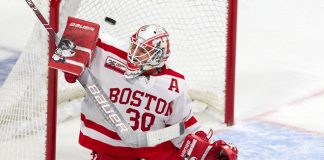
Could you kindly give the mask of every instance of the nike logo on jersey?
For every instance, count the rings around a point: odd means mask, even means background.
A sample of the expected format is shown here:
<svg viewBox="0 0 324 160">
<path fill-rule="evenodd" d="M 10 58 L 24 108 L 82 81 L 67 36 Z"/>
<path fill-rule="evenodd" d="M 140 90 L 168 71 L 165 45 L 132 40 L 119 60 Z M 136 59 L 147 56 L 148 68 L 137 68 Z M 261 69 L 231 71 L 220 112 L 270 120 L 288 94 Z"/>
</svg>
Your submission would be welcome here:
<svg viewBox="0 0 324 160">
<path fill-rule="evenodd" d="M 127 68 L 126 64 L 123 63 L 115 58 L 108 56 L 105 62 L 105 67 L 113 70 L 119 73 L 124 74 L 125 70 L 126 72 L 126 66 Z"/>
</svg>

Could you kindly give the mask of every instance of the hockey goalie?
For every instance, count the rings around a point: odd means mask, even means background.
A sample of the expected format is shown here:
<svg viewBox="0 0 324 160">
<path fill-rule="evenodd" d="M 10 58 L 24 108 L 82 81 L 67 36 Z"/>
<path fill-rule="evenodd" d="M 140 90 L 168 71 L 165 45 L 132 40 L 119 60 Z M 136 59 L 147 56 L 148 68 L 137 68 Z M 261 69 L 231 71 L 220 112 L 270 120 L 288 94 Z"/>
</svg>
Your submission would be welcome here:
<svg viewBox="0 0 324 160">
<path fill-rule="evenodd" d="M 169 40 L 169 33 L 162 27 L 155 24 L 141 26 L 134 34 L 130 36 L 129 42 L 125 43 L 117 40 L 105 33 L 100 33 L 98 38 L 94 38 L 91 43 L 95 43 L 95 54 L 92 56 L 86 56 L 87 62 L 82 62 L 89 69 L 122 117 L 108 117 L 115 121 L 119 121 L 121 118 L 125 120 L 134 133 L 138 134 L 161 130 L 169 126 L 180 123 L 183 124 L 182 134 L 177 137 L 155 145 L 135 147 L 130 145 L 122 139 L 120 134 L 112 126 L 104 122 L 107 118 L 97 110 L 92 100 L 90 95 L 87 94 L 82 104 L 81 115 L 81 127 L 79 137 L 79 144 L 92 151 L 92 160 L 138 160 L 142 159 L 149 160 L 191 160 L 195 159 L 204 160 L 236 160 L 238 152 L 236 147 L 221 140 L 215 141 L 210 141 L 211 133 L 207 134 L 200 129 L 200 125 L 192 113 L 190 96 L 188 96 L 185 81 L 185 77 L 180 73 L 167 66 L 166 62 L 171 54 L 171 46 Z M 57 53 L 53 58 L 56 61 L 64 61 L 65 57 L 69 58 L 79 53 L 68 50 L 61 54 Z M 73 83 L 77 81 L 80 75 L 65 70 L 65 77 L 68 82 Z M 65 40 L 66 46 L 71 46 L 68 48 L 77 48 L 88 44 L 77 43 L 77 47 L 72 43 Z M 66 34 L 70 36 L 64 38 L 71 39 L 72 34 Z"/>
</svg>

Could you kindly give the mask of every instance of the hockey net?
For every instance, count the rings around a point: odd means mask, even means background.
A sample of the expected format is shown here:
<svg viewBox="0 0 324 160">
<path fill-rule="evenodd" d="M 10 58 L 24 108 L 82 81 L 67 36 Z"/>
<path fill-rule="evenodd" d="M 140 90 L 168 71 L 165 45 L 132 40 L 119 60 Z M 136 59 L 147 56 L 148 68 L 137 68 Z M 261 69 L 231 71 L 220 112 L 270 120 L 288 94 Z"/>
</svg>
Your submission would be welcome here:
<svg viewBox="0 0 324 160">
<path fill-rule="evenodd" d="M 202 102 L 223 115 L 226 123 L 229 125 L 233 124 L 233 108 L 234 72 L 234 62 L 235 42 L 235 28 L 228 27 L 231 14 L 236 14 L 235 6 L 233 11 L 228 11 L 232 4 L 236 5 L 236 0 L 158 0 L 154 1 L 148 0 L 125 0 L 121 1 L 105 0 L 81 0 L 77 1 L 62 1 L 60 7 L 59 26 L 61 33 L 64 28 L 67 16 L 73 16 L 100 24 L 102 30 L 123 41 L 128 41 L 130 35 L 142 25 L 156 23 L 166 28 L 170 35 L 171 48 L 170 65 L 181 73 L 185 75 L 190 95 L 193 100 Z M 48 34 L 42 25 L 36 20 L 33 32 L 22 54 L 3 85 L 0 89 L 0 151 L 1 159 L 22 159 L 27 160 L 52 159 L 46 155 L 45 143 L 48 143 L 47 138 L 48 115 L 56 114 L 48 110 L 48 96 L 53 91 L 48 89 L 48 70 L 47 66 L 49 49 Z M 71 101 L 83 99 L 84 91 L 78 83 L 72 85 L 65 82 L 60 72 L 59 74 L 57 92 L 58 115 L 57 120 L 61 121 L 68 116 L 60 114 L 66 112 L 65 108 Z M 45 17 L 49 20 L 50 2 L 35 0 L 34 2 Z M 105 17 L 110 17 L 117 21 L 116 25 L 112 25 L 104 21 Z"/>
</svg>

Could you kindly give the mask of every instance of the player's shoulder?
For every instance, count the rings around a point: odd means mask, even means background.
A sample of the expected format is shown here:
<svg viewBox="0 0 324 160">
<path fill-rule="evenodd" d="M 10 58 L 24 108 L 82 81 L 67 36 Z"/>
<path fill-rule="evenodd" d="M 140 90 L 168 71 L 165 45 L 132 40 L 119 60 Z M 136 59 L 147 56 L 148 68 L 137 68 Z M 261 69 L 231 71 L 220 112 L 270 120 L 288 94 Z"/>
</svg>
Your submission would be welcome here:
<svg viewBox="0 0 324 160">
<path fill-rule="evenodd" d="M 128 59 L 127 58 L 128 44 L 124 42 L 119 40 L 109 34 L 104 32 L 100 32 L 99 34 L 99 38 L 97 43 L 97 47 L 98 47 L 103 50 L 107 53 L 109 54 L 113 54 L 113 55 L 118 57 L 124 60 Z"/>
<path fill-rule="evenodd" d="M 163 86 L 167 86 L 168 90 L 173 91 L 175 91 L 176 94 L 179 94 L 186 90 L 186 87 L 185 76 L 179 72 L 175 70 L 164 65 L 161 69 L 161 70 L 162 71 L 155 75 L 152 75 L 156 78 L 159 79 L 159 83 L 163 85 Z"/>
<path fill-rule="evenodd" d="M 175 78 L 179 79 L 183 81 L 185 80 L 185 76 L 179 72 L 173 69 L 166 65 L 165 65 L 161 68 L 161 72 L 153 76 L 163 76 L 171 78 Z"/>
</svg>

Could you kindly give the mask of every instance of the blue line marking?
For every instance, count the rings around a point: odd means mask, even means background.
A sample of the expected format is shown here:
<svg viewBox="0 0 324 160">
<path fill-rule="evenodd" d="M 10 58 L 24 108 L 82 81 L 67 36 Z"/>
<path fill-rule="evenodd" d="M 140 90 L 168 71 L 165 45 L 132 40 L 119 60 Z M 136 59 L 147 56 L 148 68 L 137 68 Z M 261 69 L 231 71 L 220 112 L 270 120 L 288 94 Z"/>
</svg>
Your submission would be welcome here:
<svg viewBox="0 0 324 160">
<path fill-rule="evenodd" d="M 4 51 L 8 53 L 8 52 L 13 55 L 5 59 L 1 60 L 0 61 L 0 88 L 6 79 L 12 68 L 16 62 L 19 57 L 21 52 L 17 50 L 3 46 L 0 46 L 0 50 L 1 52 Z"/>
</svg>

